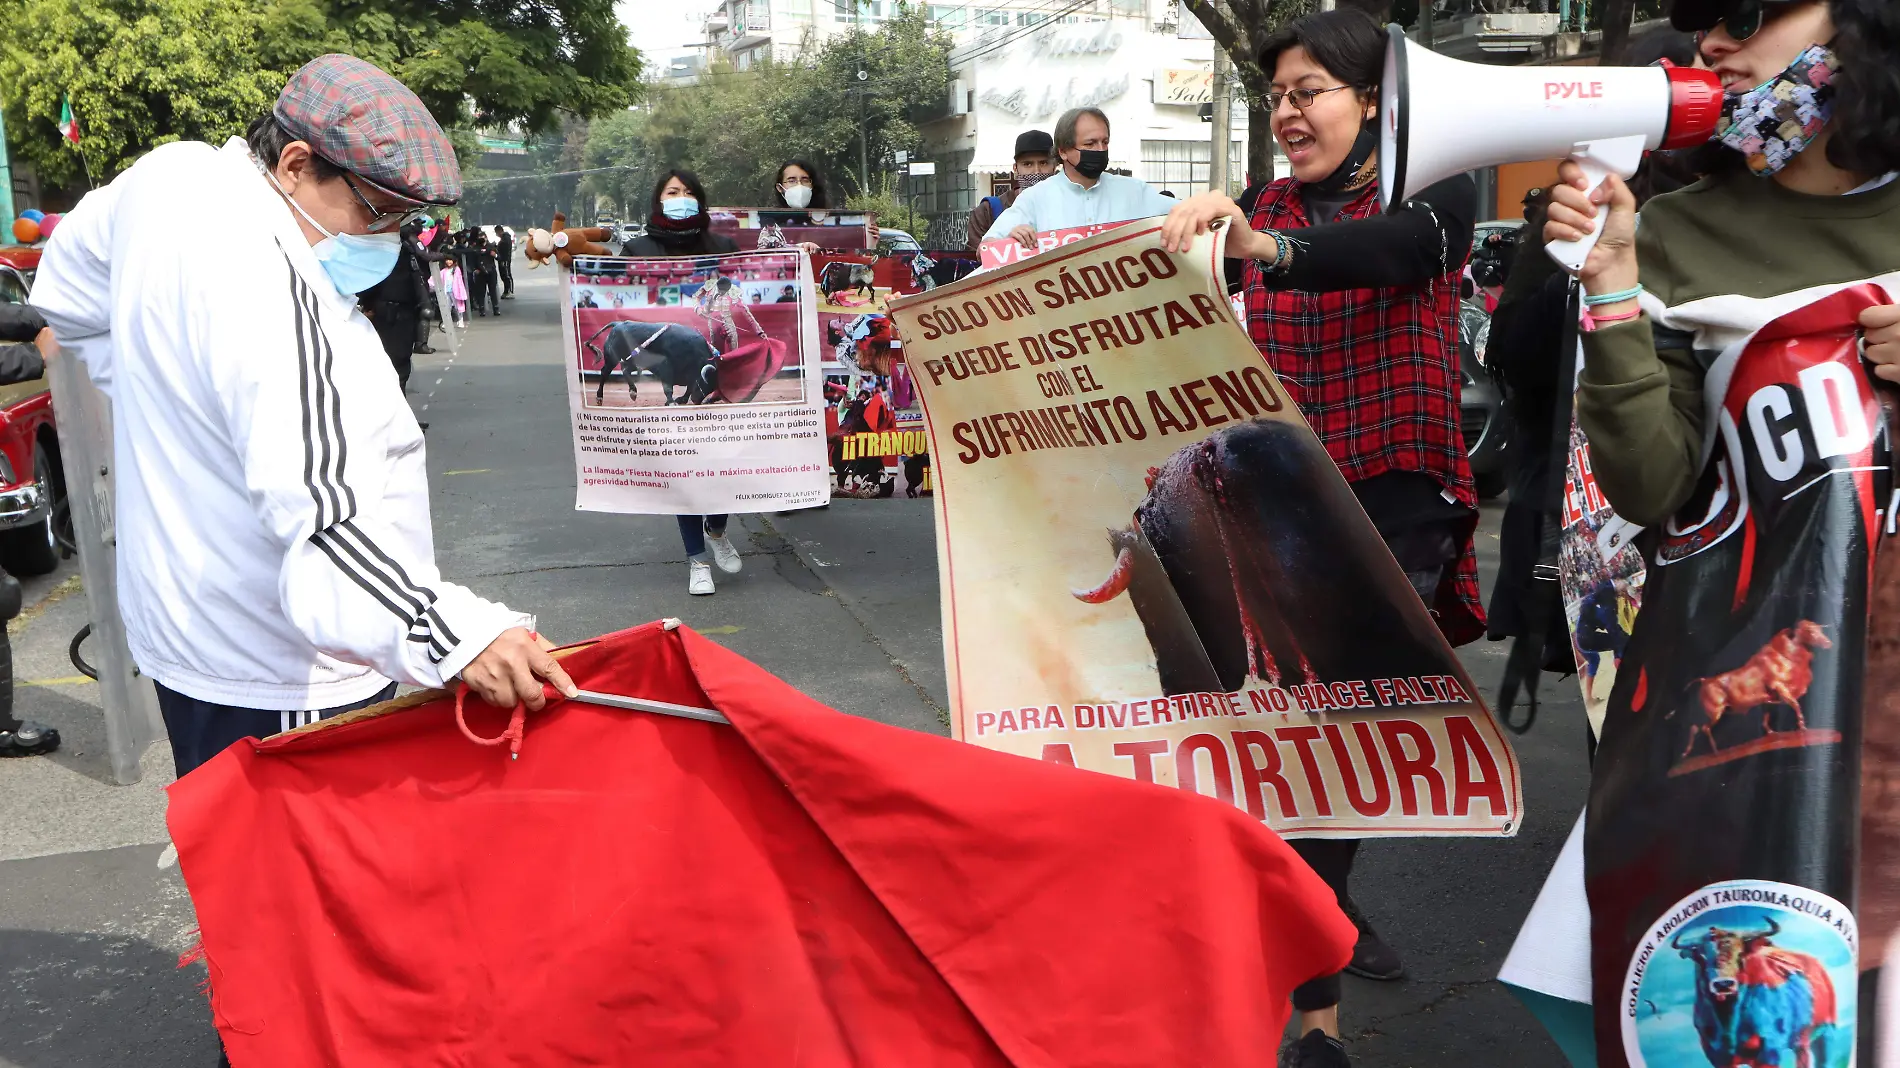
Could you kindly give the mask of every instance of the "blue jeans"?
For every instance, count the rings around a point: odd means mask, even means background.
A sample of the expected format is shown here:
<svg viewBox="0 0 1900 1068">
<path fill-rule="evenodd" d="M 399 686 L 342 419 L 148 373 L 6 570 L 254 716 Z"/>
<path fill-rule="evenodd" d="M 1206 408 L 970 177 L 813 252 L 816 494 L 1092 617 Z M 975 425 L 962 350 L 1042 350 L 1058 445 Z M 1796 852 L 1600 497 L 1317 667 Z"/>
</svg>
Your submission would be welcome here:
<svg viewBox="0 0 1900 1068">
<path fill-rule="evenodd" d="M 724 536 L 729 516 L 722 514 L 709 516 L 691 515 L 678 515 L 677 519 L 685 551 L 691 561 L 708 562 L 710 558 L 705 541 L 706 536 L 720 537 Z"/>
</svg>

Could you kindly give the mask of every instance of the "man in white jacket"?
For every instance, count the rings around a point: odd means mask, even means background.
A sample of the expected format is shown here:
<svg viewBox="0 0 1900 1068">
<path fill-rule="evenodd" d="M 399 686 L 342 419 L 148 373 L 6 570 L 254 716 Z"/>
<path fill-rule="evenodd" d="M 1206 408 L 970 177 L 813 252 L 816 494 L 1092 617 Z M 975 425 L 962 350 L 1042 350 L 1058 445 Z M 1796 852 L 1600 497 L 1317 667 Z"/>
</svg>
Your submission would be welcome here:
<svg viewBox="0 0 1900 1068">
<path fill-rule="evenodd" d="M 373 327 L 357 308 L 356 295 L 384 278 L 400 254 L 399 226 L 416 213 L 458 200 L 462 185 L 452 148 L 420 99 L 380 69 L 350 56 L 315 59 L 291 78 L 271 113 L 221 147 L 188 141 L 160 146 L 70 212 L 46 250 L 31 300 L 114 405 L 119 595 L 135 663 L 155 681 L 180 776 L 242 737 L 261 736 L 392 696 L 396 682 L 436 688 L 459 678 L 491 705 L 543 707 L 542 679 L 571 695 L 574 686 L 533 631 L 533 619 L 442 579 L 434 562 L 423 439 Z M 176 219 L 209 209 L 227 221 L 207 240 L 181 240 Z"/>
</svg>

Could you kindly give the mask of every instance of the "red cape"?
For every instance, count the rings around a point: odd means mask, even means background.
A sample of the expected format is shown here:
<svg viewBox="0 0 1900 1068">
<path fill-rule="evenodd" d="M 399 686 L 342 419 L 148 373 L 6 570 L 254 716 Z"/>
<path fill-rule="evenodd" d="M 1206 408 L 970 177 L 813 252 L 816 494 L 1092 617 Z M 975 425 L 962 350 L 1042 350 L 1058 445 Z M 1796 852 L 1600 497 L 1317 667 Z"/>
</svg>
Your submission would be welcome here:
<svg viewBox="0 0 1900 1068">
<path fill-rule="evenodd" d="M 422 695 L 268 740 L 240 742 L 170 788 L 169 827 L 199 919 L 217 1026 L 237 1068 L 349 1065 L 1049 1066 L 1232 1066 L 1269 1063 L 1282 1035 L 1292 986 L 1344 966 L 1356 933 L 1324 885 L 1273 833 L 1232 806 L 1195 794 L 993 752 L 831 711 L 709 639 L 652 624 L 602 639 L 563 661 L 580 687 L 722 710 L 732 727 L 566 702 L 529 718 L 520 760 L 465 740 L 446 696 Z M 494 736 L 508 717 L 471 699 L 470 728 Z"/>
<path fill-rule="evenodd" d="M 788 348 L 785 342 L 774 339 L 759 339 L 747 343 L 719 356 L 716 361 L 717 375 L 717 398 L 709 398 L 731 403 L 748 403 L 785 366 L 788 358 Z"/>
</svg>

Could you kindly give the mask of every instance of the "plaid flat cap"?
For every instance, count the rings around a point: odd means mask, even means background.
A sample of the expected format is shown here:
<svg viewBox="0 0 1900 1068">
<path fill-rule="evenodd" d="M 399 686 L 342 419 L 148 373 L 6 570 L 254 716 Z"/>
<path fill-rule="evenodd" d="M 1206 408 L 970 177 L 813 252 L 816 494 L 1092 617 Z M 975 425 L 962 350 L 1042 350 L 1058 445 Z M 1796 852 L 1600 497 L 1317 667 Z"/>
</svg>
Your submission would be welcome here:
<svg viewBox="0 0 1900 1068">
<path fill-rule="evenodd" d="M 451 144 L 427 108 L 411 90 L 375 65 L 349 55 L 328 54 L 308 62 L 291 77 L 276 102 L 274 116 L 294 138 L 308 142 L 317 154 L 389 194 L 420 203 L 444 205 L 457 202 L 463 189 L 459 166 Z"/>
</svg>

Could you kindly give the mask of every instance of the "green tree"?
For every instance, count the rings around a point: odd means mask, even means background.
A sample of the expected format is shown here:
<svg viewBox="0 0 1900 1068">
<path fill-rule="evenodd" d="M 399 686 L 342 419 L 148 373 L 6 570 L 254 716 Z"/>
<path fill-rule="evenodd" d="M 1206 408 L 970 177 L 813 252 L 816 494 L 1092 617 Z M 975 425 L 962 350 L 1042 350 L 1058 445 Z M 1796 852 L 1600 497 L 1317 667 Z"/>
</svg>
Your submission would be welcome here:
<svg viewBox="0 0 1900 1068">
<path fill-rule="evenodd" d="M 178 139 L 220 140 L 237 132 L 269 106 L 284 78 L 259 68 L 254 53 L 259 20 L 256 5 L 245 0 L 0 0 L 0 24 L 15 28 L 0 47 L 0 104 L 5 106 L 8 135 L 17 155 L 32 164 L 43 180 L 55 186 L 75 184 L 89 168 L 93 181 L 104 182 L 155 145 Z M 57 132 L 62 101 L 69 94 L 82 139 L 75 150 Z"/>
<path fill-rule="evenodd" d="M 651 185 L 662 168 L 677 166 L 697 172 L 715 203 L 754 206 L 767 200 L 780 162 L 792 157 L 811 160 L 828 182 L 833 205 L 887 186 L 887 162 L 894 151 L 917 151 L 922 147 L 921 124 L 948 99 L 950 37 L 932 28 L 919 7 L 905 7 L 874 29 L 856 28 L 815 47 L 808 40 L 797 62 L 763 63 L 743 72 L 717 62 L 692 87 L 650 87 L 641 112 L 631 119 L 596 122 L 585 157 L 587 168 L 623 166 L 627 170 L 588 176 L 589 187 L 605 195 L 624 197 L 630 216 L 643 215 Z"/>
<path fill-rule="evenodd" d="M 316 55 L 343 51 L 375 62 L 414 89 L 445 127 L 514 125 L 530 131 L 552 129 L 564 115 L 591 116 L 622 109 L 639 96 L 641 61 L 613 13 L 613 0 L 0 0 L 0 24 L 17 29 L 0 48 L 0 97 L 13 147 L 53 184 L 68 183 L 81 174 L 79 153 L 61 146 L 55 130 L 62 96 L 70 94 L 82 135 L 82 149 L 95 181 L 105 181 L 153 146 L 175 139 L 219 139 L 240 131 L 267 108 L 290 73 Z"/>
<path fill-rule="evenodd" d="M 607 200 L 621 219 L 644 218 L 651 185 L 661 165 L 643 154 L 643 136 L 646 125 L 646 115 L 631 111 L 622 111 L 591 121 L 581 156 L 582 169 L 593 171 L 582 178 L 579 189 L 583 197 Z M 628 160 L 637 161 L 632 167 L 625 164 Z"/>
<path fill-rule="evenodd" d="M 257 55 L 262 66 L 287 71 L 324 52 L 347 52 L 379 64 L 415 91 L 443 124 L 516 125 L 530 131 L 550 130 L 563 112 L 589 117 L 626 107 L 638 94 L 642 64 L 614 13 L 613 0 L 267 0 L 262 11 Z"/>
<path fill-rule="evenodd" d="M 1245 169 L 1249 181 L 1268 181 L 1274 178 L 1274 146 L 1266 97 L 1273 72 L 1262 70 L 1258 62 L 1259 49 L 1273 32 L 1292 19 L 1319 9 L 1315 0 L 1180 0 L 1181 5 L 1214 37 L 1216 47 L 1226 49 L 1232 60 L 1235 80 L 1248 106 L 1248 145 Z M 1363 4 L 1348 4 L 1343 6 L 1367 6 Z"/>
</svg>

